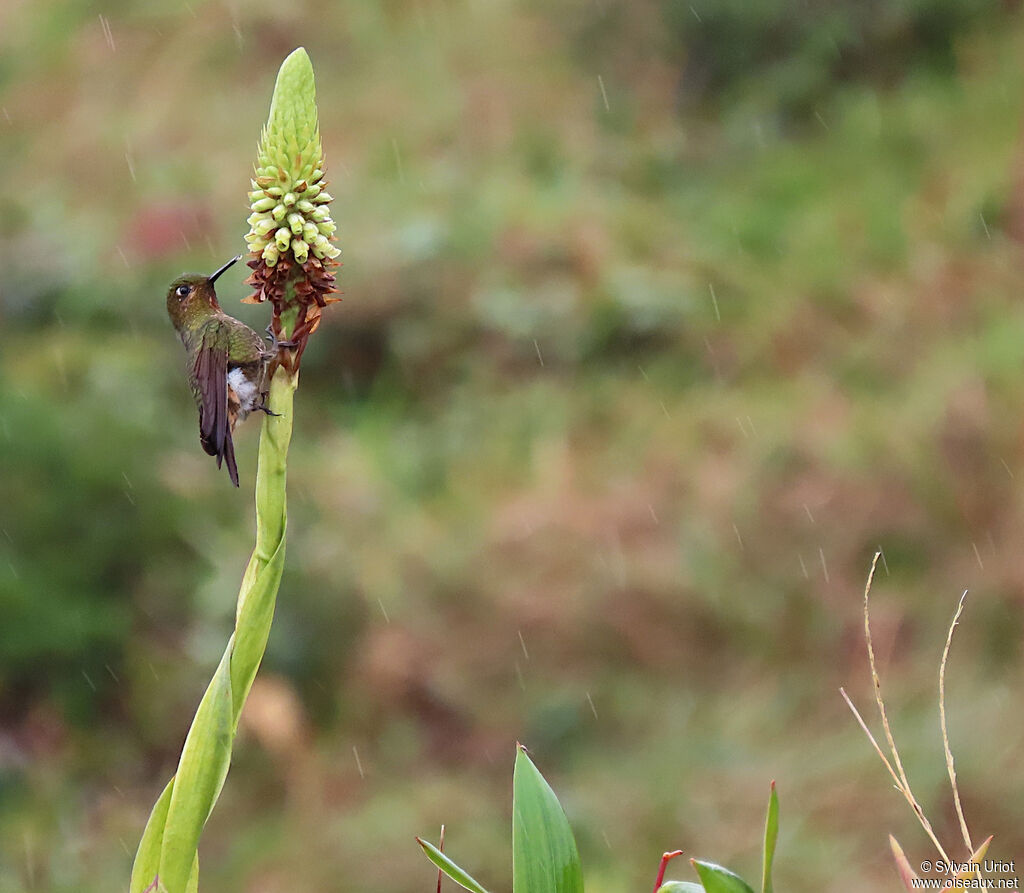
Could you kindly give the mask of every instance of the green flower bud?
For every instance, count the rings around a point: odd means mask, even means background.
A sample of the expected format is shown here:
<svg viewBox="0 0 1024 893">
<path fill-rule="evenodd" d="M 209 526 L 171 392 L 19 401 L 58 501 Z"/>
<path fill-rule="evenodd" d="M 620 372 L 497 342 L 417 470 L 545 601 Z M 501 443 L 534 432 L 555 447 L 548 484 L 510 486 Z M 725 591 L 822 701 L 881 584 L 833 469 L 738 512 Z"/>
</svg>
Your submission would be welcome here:
<svg viewBox="0 0 1024 893">
<path fill-rule="evenodd" d="M 314 187 L 315 182 L 323 177 L 322 155 L 315 99 L 314 74 L 308 57 L 303 49 L 298 49 L 285 60 L 278 74 L 268 119 L 259 142 L 253 190 L 249 196 L 252 211 L 265 216 L 249 220 L 252 234 L 258 238 L 274 231 L 274 246 L 280 257 L 292 246 L 296 259 L 309 249 L 302 239 L 291 239 L 307 232 L 307 224 L 320 222 L 309 217 L 315 211 L 308 199 L 322 195 L 322 187 Z"/>
<path fill-rule="evenodd" d="M 259 219 L 250 219 L 250 246 L 262 246 L 252 251 L 257 260 L 248 281 L 255 289 L 249 300 L 255 302 L 270 301 L 274 307 L 275 331 L 286 331 L 291 306 L 298 304 L 305 309 L 299 318 L 305 322 L 297 328 L 300 346 L 315 329 L 323 307 L 339 299 L 333 297 L 335 277 L 330 262 L 341 253 L 331 243 L 335 229 L 329 210 L 330 194 L 325 191 L 324 165 L 317 119 L 313 70 L 308 57 L 301 47 L 286 58 L 279 71 L 267 124 L 263 130 L 257 151 L 256 176 L 250 202 Z M 302 351 L 302 345 L 295 350 L 296 366 Z"/>
</svg>

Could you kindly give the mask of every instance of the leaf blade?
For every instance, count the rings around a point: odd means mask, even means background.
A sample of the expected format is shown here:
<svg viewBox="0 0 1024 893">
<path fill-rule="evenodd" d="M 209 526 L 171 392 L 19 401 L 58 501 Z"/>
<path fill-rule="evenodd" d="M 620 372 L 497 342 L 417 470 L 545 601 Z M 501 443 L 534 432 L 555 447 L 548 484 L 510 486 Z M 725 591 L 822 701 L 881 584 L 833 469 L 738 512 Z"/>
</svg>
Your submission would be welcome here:
<svg viewBox="0 0 1024 893">
<path fill-rule="evenodd" d="M 489 893 L 486 889 L 463 869 L 455 863 L 439 849 L 429 842 L 417 837 L 417 841 L 430 861 L 452 880 L 472 893 Z"/>
<path fill-rule="evenodd" d="M 753 893 L 752 888 L 739 876 L 722 866 L 709 862 L 698 860 L 690 860 L 696 870 L 706 893 Z"/>
<path fill-rule="evenodd" d="M 553 791 L 527 755 L 524 748 L 518 745 L 513 780 L 513 893 L 583 893 L 582 871 L 576 844 L 564 812 Z"/>
<path fill-rule="evenodd" d="M 232 636 L 210 684 L 202 699 L 185 742 L 169 800 L 160 854 L 159 873 L 161 887 L 172 893 L 185 893 L 193 872 L 199 837 L 224 784 L 230 763 L 234 726 L 230 672 L 230 659 L 234 640 Z"/>
<path fill-rule="evenodd" d="M 763 858 L 762 887 L 762 893 L 773 893 L 772 871 L 779 829 L 779 808 L 775 782 L 771 781 L 768 809 L 766 819 Z"/>
</svg>

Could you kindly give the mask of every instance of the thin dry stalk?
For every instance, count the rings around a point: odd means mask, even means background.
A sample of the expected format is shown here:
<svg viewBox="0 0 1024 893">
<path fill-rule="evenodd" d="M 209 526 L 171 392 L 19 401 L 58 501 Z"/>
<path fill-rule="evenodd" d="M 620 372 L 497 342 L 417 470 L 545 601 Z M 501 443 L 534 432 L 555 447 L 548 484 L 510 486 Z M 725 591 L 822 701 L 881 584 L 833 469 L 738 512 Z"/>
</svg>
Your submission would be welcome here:
<svg viewBox="0 0 1024 893">
<path fill-rule="evenodd" d="M 945 672 L 954 631 L 958 624 L 967 594 L 966 589 L 961 597 L 953 619 L 949 628 L 939 668 L 939 702 L 940 724 L 946 764 L 951 785 L 955 807 L 959 821 L 962 834 L 969 853 L 974 853 L 974 848 L 965 818 L 959 793 L 953 755 L 950 746 L 947 727 L 945 704 Z"/>
<path fill-rule="evenodd" d="M 840 687 L 839 691 L 859 724 L 885 766 L 894 780 L 896 789 L 902 792 L 902 783 L 899 777 L 858 711 L 847 694 L 844 688 Z"/>
<path fill-rule="evenodd" d="M 905 771 L 902 764 L 887 715 L 881 691 L 881 684 L 876 663 L 870 626 L 869 596 L 873 579 L 881 553 L 876 551 L 867 580 L 864 593 L 864 622 L 866 643 L 876 702 L 892 758 L 892 765 L 885 757 L 876 741 L 867 729 L 866 725 L 844 692 L 843 695 L 862 728 L 866 733 L 896 782 L 896 788 L 904 796 L 924 830 L 944 860 L 948 862 L 949 858 L 933 830 L 921 807 L 913 794 Z"/>
</svg>

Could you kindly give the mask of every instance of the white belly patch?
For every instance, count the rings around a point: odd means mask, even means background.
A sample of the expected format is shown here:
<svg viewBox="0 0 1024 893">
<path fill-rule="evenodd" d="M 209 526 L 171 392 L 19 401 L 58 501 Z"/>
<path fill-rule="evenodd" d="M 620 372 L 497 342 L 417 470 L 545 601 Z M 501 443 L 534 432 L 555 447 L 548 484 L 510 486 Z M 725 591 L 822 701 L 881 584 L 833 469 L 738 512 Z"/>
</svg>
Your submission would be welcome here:
<svg viewBox="0 0 1024 893">
<path fill-rule="evenodd" d="M 239 402 L 240 414 L 245 415 L 255 408 L 258 395 L 256 384 L 247 379 L 241 367 L 229 370 L 227 377 L 227 384 L 230 390 L 233 391 Z"/>
</svg>

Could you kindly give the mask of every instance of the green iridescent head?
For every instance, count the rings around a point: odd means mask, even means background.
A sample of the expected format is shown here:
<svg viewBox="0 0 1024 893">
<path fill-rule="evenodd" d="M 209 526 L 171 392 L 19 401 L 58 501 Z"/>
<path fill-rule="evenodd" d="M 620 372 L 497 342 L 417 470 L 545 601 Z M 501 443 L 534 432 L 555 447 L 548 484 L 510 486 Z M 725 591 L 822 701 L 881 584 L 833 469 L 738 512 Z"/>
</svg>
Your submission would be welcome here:
<svg viewBox="0 0 1024 893">
<path fill-rule="evenodd" d="M 241 256 L 235 256 L 212 274 L 208 275 L 192 273 L 184 274 L 173 281 L 169 287 L 166 299 L 166 304 L 169 316 L 176 329 L 180 330 L 204 315 L 220 309 L 214 285 L 217 279 L 228 269 L 239 260 Z"/>
</svg>

